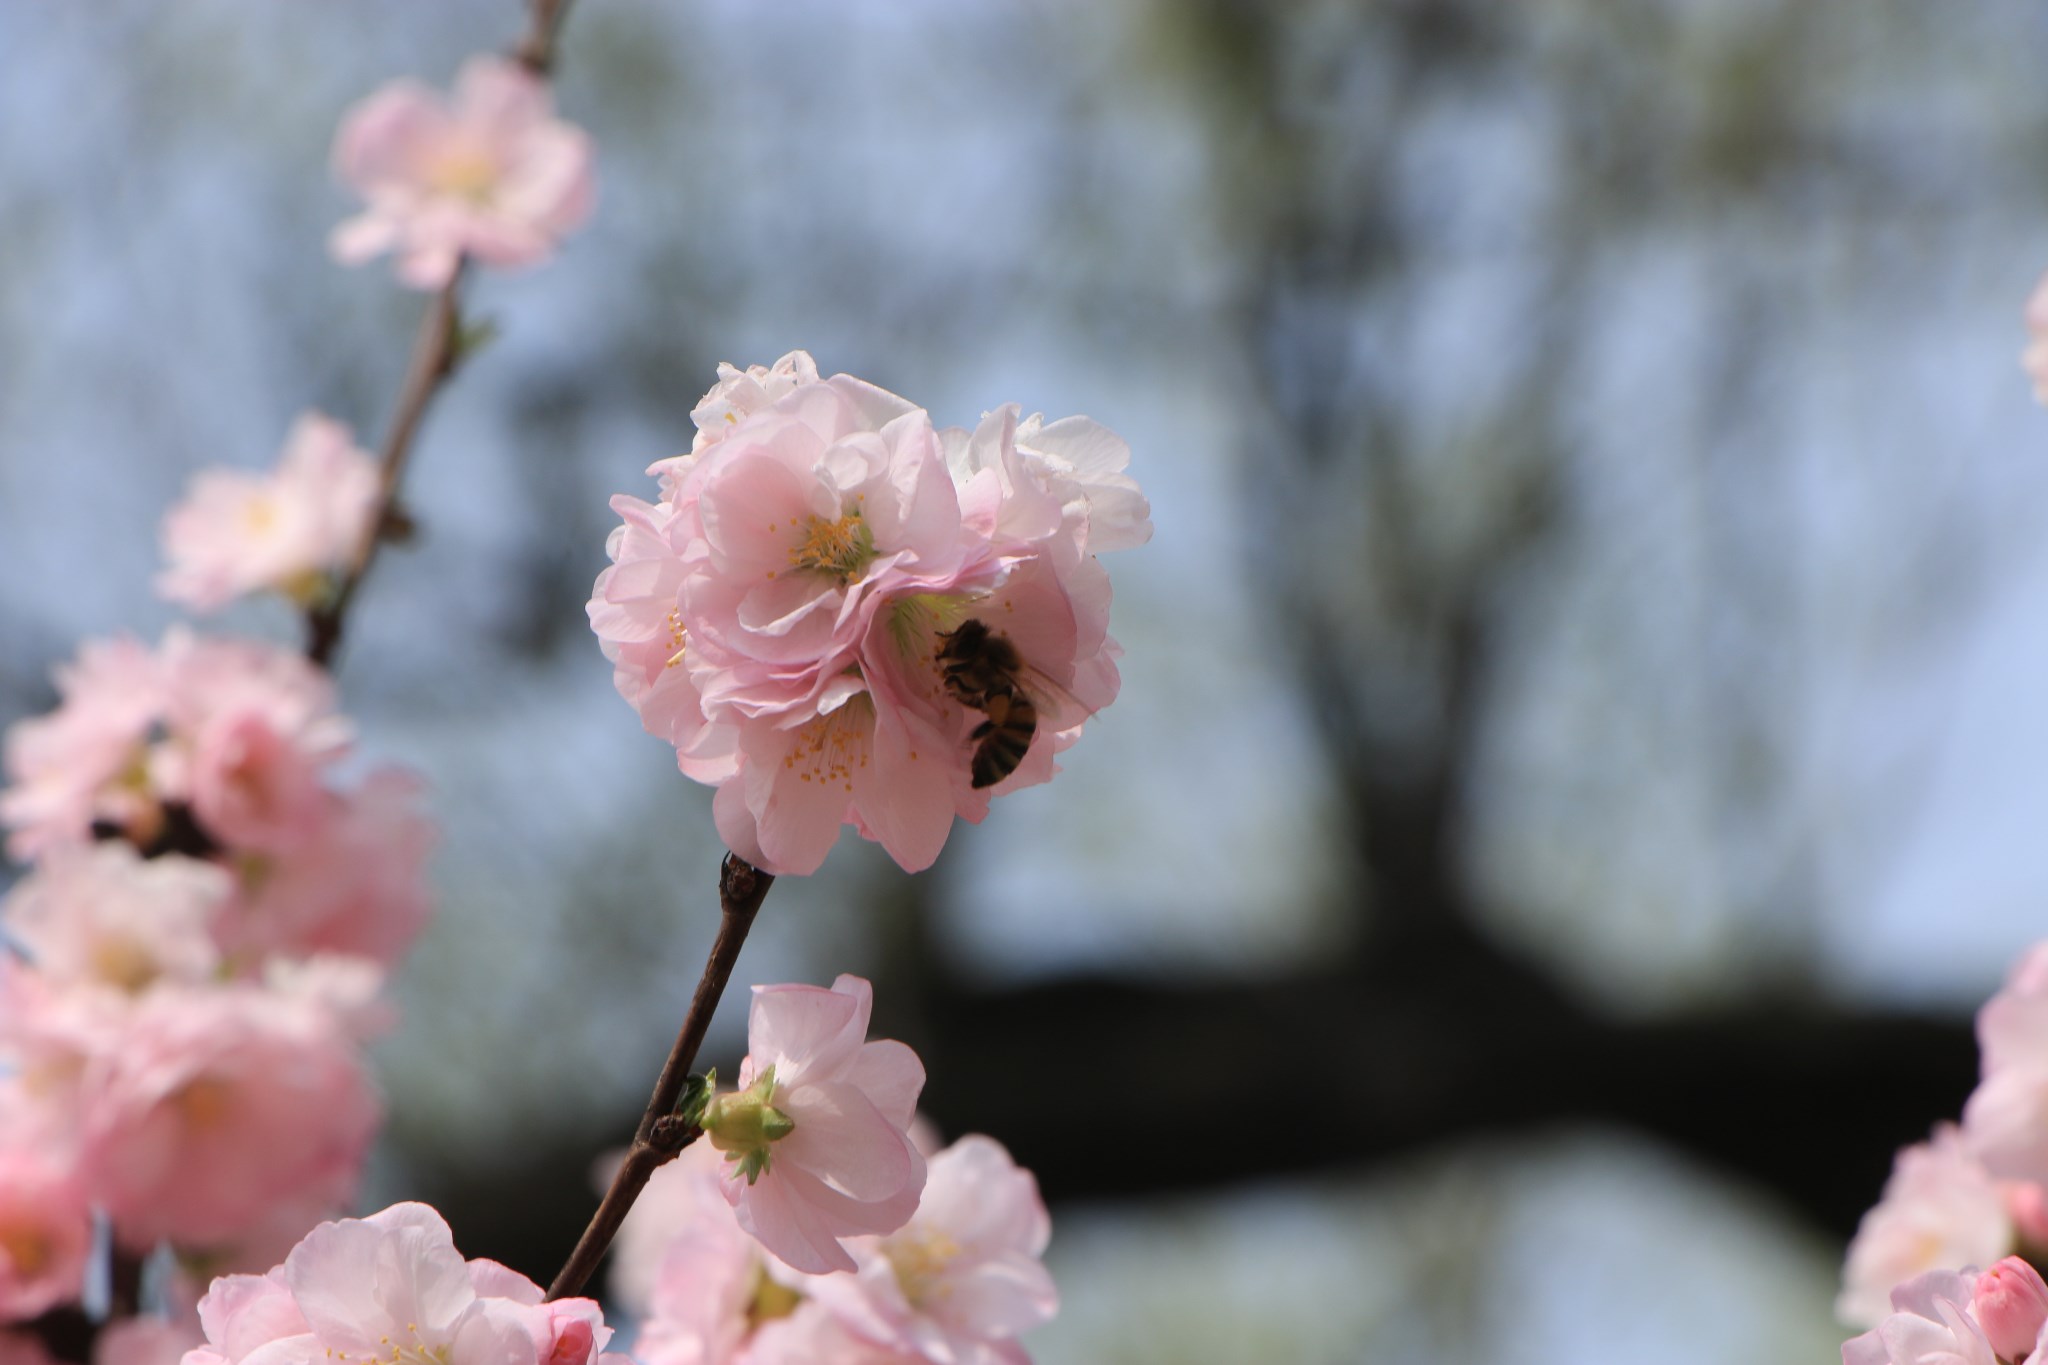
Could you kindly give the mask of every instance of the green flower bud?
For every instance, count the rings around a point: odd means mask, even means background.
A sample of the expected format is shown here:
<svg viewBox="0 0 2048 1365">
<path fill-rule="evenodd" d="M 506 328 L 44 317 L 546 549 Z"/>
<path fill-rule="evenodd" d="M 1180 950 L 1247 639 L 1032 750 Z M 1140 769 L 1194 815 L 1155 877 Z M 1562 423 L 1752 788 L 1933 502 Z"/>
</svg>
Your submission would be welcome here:
<svg viewBox="0 0 2048 1365">
<path fill-rule="evenodd" d="M 794 1121 L 772 1105 L 775 1091 L 774 1067 L 768 1067 L 747 1090 L 710 1099 L 704 1108 L 700 1126 L 715 1148 L 733 1158 L 740 1173 L 751 1185 L 769 1166 L 771 1145 L 794 1132 Z"/>
</svg>

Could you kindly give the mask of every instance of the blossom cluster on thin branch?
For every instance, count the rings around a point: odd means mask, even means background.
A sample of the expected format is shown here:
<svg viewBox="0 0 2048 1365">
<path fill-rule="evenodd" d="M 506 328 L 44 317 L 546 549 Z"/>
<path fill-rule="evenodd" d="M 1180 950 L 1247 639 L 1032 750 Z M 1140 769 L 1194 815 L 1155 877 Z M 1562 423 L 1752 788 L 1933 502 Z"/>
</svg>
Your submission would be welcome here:
<svg viewBox="0 0 2048 1365">
<path fill-rule="evenodd" d="M 347 263 L 390 252 L 403 283 L 434 292 L 389 437 L 374 457 L 334 418 L 305 413 L 271 471 L 203 470 L 164 520 L 161 594 L 198 612 L 272 593 L 305 615 L 304 650 L 173 629 L 154 644 L 127 637 L 88 642 L 58 673 L 59 706 L 5 734 L 0 811 L 10 855 L 30 864 L 0 910 L 0 1365 L 48 1365 L 67 1321 L 87 1322 L 93 1364 L 623 1365 L 597 1303 L 575 1295 L 624 1221 L 615 1283 L 637 1318 L 646 1365 L 803 1361 L 818 1365 L 1015 1365 L 1059 1300 L 1042 1260 L 1051 1229 L 1035 1180 L 991 1137 L 937 1146 L 916 1117 L 925 1068 L 904 1043 L 868 1038 L 873 992 L 862 978 L 753 988 L 746 1055 L 730 1088 L 688 1069 L 773 876 L 814 871 L 848 823 L 913 871 L 936 859 L 956 818 L 982 820 L 993 797 L 1040 782 L 1120 688 L 1102 554 L 1143 544 L 1152 528 L 1122 439 L 1086 417 L 1047 421 L 1008 404 L 968 428 L 938 428 L 922 407 L 848 375 L 823 378 L 803 351 L 746 372 L 729 365 L 695 410 L 691 451 L 656 462 L 657 502 L 627 497 L 588 611 L 621 691 L 690 777 L 715 785 L 714 822 L 734 853 L 720 886 L 721 930 L 646 1117 L 552 1291 L 490 1260 L 464 1260 L 440 1214 L 418 1203 L 345 1218 L 383 1110 L 362 1047 L 393 1020 L 382 989 L 427 920 L 424 864 L 432 839 L 415 778 L 393 768 L 359 773 L 326 663 L 375 548 L 405 520 L 395 499 L 420 417 L 464 349 L 457 302 L 467 267 L 534 265 L 591 211 L 589 139 L 555 117 L 544 80 L 565 0 L 537 0 L 520 61 L 472 60 L 451 98 L 399 81 L 344 117 L 332 162 L 366 204 L 330 241 Z M 87 1310 L 88 1265 L 105 1241 L 112 1302 Z M 156 1259 L 160 1316 L 141 1314 L 142 1265 Z"/>
<path fill-rule="evenodd" d="M 68 1316 L 81 1319 L 96 1245 L 111 1246 L 114 1294 L 90 1338 L 97 1365 L 168 1365 L 201 1338 L 193 1310 L 210 1276 L 265 1268 L 332 1232 L 307 1234 L 350 1204 L 383 1110 L 363 1049 L 393 1018 L 381 988 L 424 926 L 431 907 L 424 866 L 434 837 L 415 777 L 394 767 L 361 772 L 348 762 L 353 735 L 326 671 L 297 650 L 177 628 L 153 644 L 127 637 L 86 642 L 57 673 L 58 707 L 10 727 L 0 748 L 0 817 L 9 854 L 29 866 L 0 904 L 0 1360 L 46 1362 Z M 398 250 L 407 283 L 449 287 L 463 260 L 533 264 L 589 211 L 588 141 L 552 116 L 545 84 L 519 64 L 486 57 L 467 66 L 451 106 L 404 81 L 372 96 L 343 119 L 334 161 L 368 206 L 336 235 L 336 255 L 353 261 L 381 245 Z M 162 595 L 202 613 L 266 592 L 309 614 L 335 609 L 394 516 L 395 474 L 416 410 L 380 460 L 359 448 L 346 425 L 314 412 L 297 420 L 272 470 L 204 469 L 163 521 Z M 586 1323 L 535 1335 L 537 1364 L 585 1365 L 603 1334 Z M 170 1317 L 135 1317 L 138 1267 L 158 1252 L 171 1256 L 158 1304 Z M 215 1293 L 208 1322 L 282 1322 L 267 1300 L 229 1312 Z M 507 1287 L 484 1275 L 478 1292 L 538 1303 L 539 1289 Z"/>
</svg>

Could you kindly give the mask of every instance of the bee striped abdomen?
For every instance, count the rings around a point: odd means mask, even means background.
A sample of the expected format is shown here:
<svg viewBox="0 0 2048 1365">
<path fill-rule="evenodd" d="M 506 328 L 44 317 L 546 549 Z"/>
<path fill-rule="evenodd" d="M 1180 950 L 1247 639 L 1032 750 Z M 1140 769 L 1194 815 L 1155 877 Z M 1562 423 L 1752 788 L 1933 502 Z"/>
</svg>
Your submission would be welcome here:
<svg viewBox="0 0 2048 1365">
<path fill-rule="evenodd" d="M 985 698 L 983 709 L 988 719 L 970 735 L 978 743 L 971 762 L 972 786 L 978 789 L 998 783 L 1015 771 L 1027 753 L 1035 734 L 1037 715 L 1035 704 L 1021 692 L 1012 690 L 1007 692 L 992 692 Z"/>
<path fill-rule="evenodd" d="M 970 619 L 954 630 L 940 635 L 936 657 L 947 693 L 964 706 L 980 711 L 988 718 L 968 736 L 977 745 L 969 763 L 973 788 L 996 785 L 1018 768 L 1035 737 L 1038 709 L 1018 681 L 1024 666 L 1017 649 L 1006 637 L 994 633 L 979 619 Z"/>
</svg>

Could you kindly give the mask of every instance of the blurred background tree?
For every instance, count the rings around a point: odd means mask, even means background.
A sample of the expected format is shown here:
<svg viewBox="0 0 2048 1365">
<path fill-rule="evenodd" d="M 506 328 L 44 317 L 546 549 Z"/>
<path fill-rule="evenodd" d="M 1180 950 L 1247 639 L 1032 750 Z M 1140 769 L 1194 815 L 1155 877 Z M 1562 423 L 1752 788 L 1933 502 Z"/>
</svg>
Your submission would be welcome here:
<svg viewBox="0 0 2048 1365">
<path fill-rule="evenodd" d="M 2040 926 L 2048 618 L 2046 430 L 2014 364 L 2023 294 L 2048 257 L 2043 15 L 2022 0 L 1955 7 L 1569 0 L 1010 0 L 980 6 L 586 0 L 567 30 L 560 103 L 600 146 L 599 218 L 550 268 L 481 282 L 477 301 L 505 330 L 431 417 L 410 502 L 425 534 L 372 579 L 339 672 L 368 754 L 419 765 L 438 793 L 444 914 L 405 977 L 407 1021 L 382 1054 L 393 1119 L 373 1192 L 441 1203 L 469 1249 L 545 1276 L 588 1211 L 591 1160 L 628 1133 L 713 928 L 709 807 L 615 697 L 581 614 L 617 493 L 688 441 L 688 411 L 720 359 L 760 363 L 798 345 L 966 424 L 1000 401 L 1099 418 L 1131 438 L 1159 535 L 1116 570 L 1127 687 L 1051 787 L 1014 796 L 916 880 L 850 843 L 812 880 L 779 884 L 740 970 L 746 980 L 874 976 L 881 1025 L 925 1053 L 935 1120 L 1008 1142 L 1054 1199 L 1067 1315 L 1033 1347 L 1045 1361 L 1826 1359 L 1839 1248 L 1901 1144 L 1955 1111 L 1975 1075 L 1967 1013 Z M 267 463 L 302 406 L 381 428 L 419 300 L 322 255 L 345 204 L 320 167 L 340 110 L 392 74 L 444 82 L 462 57 L 517 27 L 508 0 L 308 7 L 120 2 L 85 9 L 0 5 L 0 722 L 47 708 L 50 670 L 85 633 L 156 630 L 154 521 L 198 465 Z M 290 621 L 252 606 L 232 625 L 282 635 Z M 727 1064 L 742 1043 L 735 1007 L 712 1040 Z"/>
</svg>

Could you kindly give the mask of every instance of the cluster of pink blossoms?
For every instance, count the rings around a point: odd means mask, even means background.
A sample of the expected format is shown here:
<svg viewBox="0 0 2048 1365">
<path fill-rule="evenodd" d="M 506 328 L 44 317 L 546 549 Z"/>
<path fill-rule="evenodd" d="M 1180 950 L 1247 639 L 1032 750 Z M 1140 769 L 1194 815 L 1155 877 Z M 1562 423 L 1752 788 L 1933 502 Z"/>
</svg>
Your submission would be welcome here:
<svg viewBox="0 0 2048 1365">
<path fill-rule="evenodd" d="M 867 983 L 843 976 L 830 992 L 795 985 L 756 990 L 743 1088 L 775 1068 L 769 1105 L 794 1125 L 766 1147 L 766 1169 L 749 1181 L 746 1149 L 721 1154 L 718 1115 L 707 1121 L 708 1136 L 660 1171 L 622 1228 L 613 1270 L 613 1293 L 642 1323 L 635 1348 L 642 1365 L 837 1365 L 1020 1365 L 1029 1359 L 1015 1338 L 1054 1316 L 1058 1296 L 1041 1261 L 1051 1227 L 1034 1179 L 989 1137 L 970 1136 L 928 1156 L 913 1139 L 912 1110 L 924 1073 L 899 1044 L 861 1044 L 867 1012 Z M 785 1068 L 805 1079 L 785 1089 Z"/>
<path fill-rule="evenodd" d="M 1125 471 L 1130 450 L 1115 434 L 1085 417 L 1046 422 L 1009 404 L 986 415 L 973 431 L 935 428 L 925 409 L 846 374 L 822 380 L 806 353 L 742 372 L 729 365 L 692 415 L 698 429 L 692 451 L 650 467 L 662 486 L 658 502 L 614 498 L 623 522 L 607 544 L 613 566 L 598 577 L 588 611 L 622 692 L 649 731 L 674 745 L 684 774 L 717 787 L 713 814 L 727 846 L 766 872 L 810 874 L 849 823 L 913 872 L 934 862 L 956 817 L 979 822 L 992 796 L 1049 780 L 1058 754 L 1117 693 L 1116 646 L 1107 631 L 1111 590 L 1098 556 L 1150 538 L 1149 506 Z"/>
<path fill-rule="evenodd" d="M 155 649 L 127 639 L 90 644 L 60 676 L 61 706 L 8 732 L 0 816 L 11 828 L 9 850 L 32 866 L 0 904 L 0 929 L 17 950 L 0 959 L 0 1322 L 21 1321 L 79 1299 L 93 1213 L 107 1217 L 117 1246 L 138 1256 L 166 1242 L 193 1265 L 264 1265 L 351 1197 L 381 1110 L 361 1050 L 383 1019 L 377 996 L 386 972 L 417 934 L 430 907 L 421 874 L 431 837 L 408 776 L 382 770 L 347 788 L 332 780 L 350 736 L 325 675 L 295 654 L 250 642 L 202 639 L 178 630 Z"/>
<path fill-rule="evenodd" d="M 1961 1125 L 1938 1124 L 1931 1141 L 1902 1150 L 1878 1204 L 1866 1214 L 1849 1249 L 1837 1311 L 1843 1321 L 1875 1330 L 1851 1345 L 1864 1353 L 1844 1360 L 1908 1362 L 1923 1359 L 1891 1345 L 1892 1355 L 1871 1354 L 1873 1341 L 1921 1341 L 1931 1330 L 1928 1321 L 1947 1323 L 1969 1299 L 1956 1278 L 1965 1268 L 1998 1262 L 2007 1267 L 2026 1265 L 2010 1254 L 2048 1255 L 2048 944 L 2040 944 L 2023 956 L 2004 986 L 1980 1011 L 1977 1024 L 1982 1060 L 1982 1079 L 1964 1107 Z M 2015 1363 L 2033 1350 L 2032 1337 L 2018 1354 L 1994 1341 L 1996 1359 Z M 1957 1347 L 1957 1359 L 1990 1361 L 1994 1356 Z M 1970 1332 L 1951 1323 L 1940 1330 L 1962 1341 Z"/>
<path fill-rule="evenodd" d="M 462 1263 L 432 1211 L 401 1207 L 366 1222 L 314 1226 L 350 1200 L 380 1112 L 362 1046 L 386 1021 L 381 984 L 420 930 L 429 908 L 422 869 L 431 839 L 413 779 L 393 769 L 339 781 L 350 738 L 326 674 L 295 652 L 173 631 L 155 648 L 127 638 L 86 644 L 59 676 L 60 707 L 6 733 L 0 809 L 9 854 L 32 865 L 0 904 L 0 1365 L 49 1365 L 35 1330 L 7 1330 L 81 1303 L 98 1226 L 131 1265 L 164 1246 L 178 1256 L 172 1308 L 193 1276 L 287 1261 L 269 1276 L 222 1279 L 201 1310 L 211 1343 L 193 1364 L 349 1355 L 454 1365 L 597 1365 L 608 1332 L 587 1300 L 542 1306 L 538 1287 L 489 1262 Z M 547 86 L 519 64 L 483 57 L 465 66 L 452 101 L 398 81 L 351 110 L 335 139 L 334 168 L 367 202 L 330 244 L 347 263 L 394 251 L 402 281 L 421 289 L 450 285 L 465 261 L 512 267 L 538 262 L 588 214 L 593 197 L 588 139 L 553 116 Z M 312 412 L 298 420 L 273 471 L 203 470 L 164 522 L 161 594 L 200 612 L 269 591 L 308 611 L 329 606 L 378 533 L 386 475 L 340 423 Z M 171 1365 L 199 1336 L 186 1293 L 183 1318 L 115 1317 L 94 1329 L 95 1365 Z"/>
</svg>

